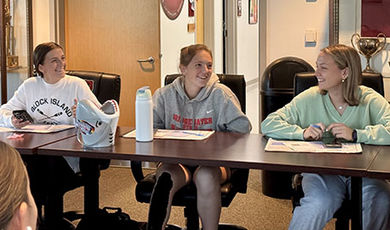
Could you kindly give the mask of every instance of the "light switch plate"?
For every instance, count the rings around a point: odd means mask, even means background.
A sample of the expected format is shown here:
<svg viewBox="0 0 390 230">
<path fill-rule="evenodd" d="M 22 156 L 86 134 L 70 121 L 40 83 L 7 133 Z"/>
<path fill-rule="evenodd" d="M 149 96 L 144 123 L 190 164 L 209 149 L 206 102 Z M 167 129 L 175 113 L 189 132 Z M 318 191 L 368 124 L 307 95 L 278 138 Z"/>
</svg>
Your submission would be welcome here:
<svg viewBox="0 0 390 230">
<path fill-rule="evenodd" d="M 317 31 L 315 30 L 306 30 L 305 33 L 305 42 L 317 42 Z"/>
</svg>

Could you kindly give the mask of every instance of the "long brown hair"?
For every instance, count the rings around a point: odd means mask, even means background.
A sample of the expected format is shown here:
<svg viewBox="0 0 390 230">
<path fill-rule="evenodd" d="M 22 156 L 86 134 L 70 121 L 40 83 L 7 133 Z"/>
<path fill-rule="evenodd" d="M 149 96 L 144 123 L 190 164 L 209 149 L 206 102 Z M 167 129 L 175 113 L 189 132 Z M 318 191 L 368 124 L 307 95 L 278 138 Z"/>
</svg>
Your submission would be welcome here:
<svg viewBox="0 0 390 230">
<path fill-rule="evenodd" d="M 194 44 L 196 45 L 191 45 L 183 48 L 181 49 L 180 58 L 180 65 L 186 66 L 190 63 L 193 58 L 198 52 L 203 50 L 209 53 L 211 57 L 212 58 L 213 58 L 211 50 L 205 45 L 201 44 Z"/>
<path fill-rule="evenodd" d="M 356 50 L 351 47 L 345 45 L 339 44 L 335 44 L 337 45 L 332 45 L 322 49 L 321 52 L 330 55 L 340 70 L 348 68 L 348 76 L 342 84 L 343 94 L 344 99 L 350 106 L 354 106 L 359 104 L 358 86 L 360 85 L 362 76 L 361 65 L 360 57 Z"/>
<path fill-rule="evenodd" d="M 19 153 L 13 148 L 4 142 L 0 142 L 0 229 L 6 229 L 16 211 L 20 206 L 24 202 L 28 203 L 28 191 L 27 193 L 28 180 L 27 173 L 22 160 Z"/>
</svg>

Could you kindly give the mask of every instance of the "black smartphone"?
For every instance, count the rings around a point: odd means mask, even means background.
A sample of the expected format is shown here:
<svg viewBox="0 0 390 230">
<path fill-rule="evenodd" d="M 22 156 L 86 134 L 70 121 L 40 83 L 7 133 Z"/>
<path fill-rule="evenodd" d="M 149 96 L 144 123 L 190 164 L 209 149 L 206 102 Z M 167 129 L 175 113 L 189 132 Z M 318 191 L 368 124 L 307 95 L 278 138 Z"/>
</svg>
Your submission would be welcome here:
<svg viewBox="0 0 390 230">
<path fill-rule="evenodd" d="M 323 138 L 323 140 L 322 140 L 325 146 L 325 147 L 330 148 L 342 148 L 342 145 L 339 139 L 332 137 L 334 138 L 329 137 L 327 138 Z"/>
<path fill-rule="evenodd" d="M 21 120 L 24 121 L 31 121 L 29 122 L 33 123 L 33 120 L 31 116 L 24 110 L 15 110 L 14 109 L 13 114 L 16 118 Z"/>
<path fill-rule="evenodd" d="M 325 147 L 330 148 L 342 148 L 342 144 L 340 143 L 328 143 L 330 144 L 325 144 Z"/>
</svg>

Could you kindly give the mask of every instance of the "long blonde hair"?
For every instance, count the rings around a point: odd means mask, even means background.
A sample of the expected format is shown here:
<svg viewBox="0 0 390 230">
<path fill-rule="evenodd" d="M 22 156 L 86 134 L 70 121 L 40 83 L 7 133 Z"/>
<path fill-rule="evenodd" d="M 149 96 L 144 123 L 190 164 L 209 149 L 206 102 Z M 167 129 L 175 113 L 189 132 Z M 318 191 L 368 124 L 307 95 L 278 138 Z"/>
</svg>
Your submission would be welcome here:
<svg viewBox="0 0 390 230">
<path fill-rule="evenodd" d="M 0 142 L 0 229 L 6 229 L 10 222 L 13 216 L 22 203 L 23 202 L 29 203 L 28 200 L 28 178 L 26 170 L 20 155 L 14 148 L 3 142 Z"/>
<path fill-rule="evenodd" d="M 342 84 L 343 94 L 344 99 L 350 106 L 354 106 L 359 104 L 358 86 L 360 85 L 362 77 L 361 64 L 359 55 L 356 50 L 351 47 L 345 45 L 339 44 L 335 44 L 337 45 L 332 45 L 322 49 L 321 52 L 330 55 L 340 70 L 348 68 L 348 76 Z"/>
</svg>

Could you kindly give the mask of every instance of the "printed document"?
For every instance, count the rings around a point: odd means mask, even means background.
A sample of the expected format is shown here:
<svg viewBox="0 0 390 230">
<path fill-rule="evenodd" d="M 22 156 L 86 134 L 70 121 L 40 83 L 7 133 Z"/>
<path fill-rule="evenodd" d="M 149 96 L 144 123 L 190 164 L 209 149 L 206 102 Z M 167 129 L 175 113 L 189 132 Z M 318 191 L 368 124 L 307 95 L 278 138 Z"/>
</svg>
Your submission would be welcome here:
<svg viewBox="0 0 390 230">
<path fill-rule="evenodd" d="M 269 139 L 265 148 L 266 151 L 292 152 L 307 152 L 330 153 L 358 153 L 362 152 L 362 148 L 360 143 L 341 143 L 341 148 L 336 148 L 326 147 L 324 143 L 320 141 L 304 141 L 282 140 L 277 140 L 270 138 Z"/>
<path fill-rule="evenodd" d="M 154 138 L 157 139 L 170 139 L 189 140 L 203 140 L 211 136 L 215 131 L 201 130 L 176 130 L 162 129 L 158 129 L 154 131 Z M 136 130 L 134 130 L 124 135 L 123 136 L 123 137 L 130 138 L 135 138 L 136 136 Z"/>
</svg>

